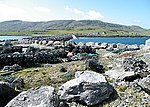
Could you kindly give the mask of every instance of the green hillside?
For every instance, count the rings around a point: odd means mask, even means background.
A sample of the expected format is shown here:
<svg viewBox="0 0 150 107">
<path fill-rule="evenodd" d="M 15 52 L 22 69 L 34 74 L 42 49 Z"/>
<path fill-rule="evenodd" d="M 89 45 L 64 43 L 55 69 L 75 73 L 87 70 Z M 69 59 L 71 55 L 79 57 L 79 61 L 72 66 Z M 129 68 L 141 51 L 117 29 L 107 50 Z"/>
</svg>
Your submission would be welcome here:
<svg viewBox="0 0 150 107">
<path fill-rule="evenodd" d="M 123 25 L 115 24 L 104 22 L 97 20 L 82 20 L 78 21 L 72 20 L 58 20 L 43 22 L 30 22 L 17 20 L 14 20 L 10 21 L 0 22 L 0 35 L 39 35 L 62 34 L 66 34 L 71 33 L 83 35 L 91 35 L 96 32 L 99 32 L 99 36 L 143 36 L 150 35 L 150 30 L 147 30 L 142 28 L 138 26 L 127 26 Z M 105 32 L 105 35 L 102 33 Z"/>
</svg>

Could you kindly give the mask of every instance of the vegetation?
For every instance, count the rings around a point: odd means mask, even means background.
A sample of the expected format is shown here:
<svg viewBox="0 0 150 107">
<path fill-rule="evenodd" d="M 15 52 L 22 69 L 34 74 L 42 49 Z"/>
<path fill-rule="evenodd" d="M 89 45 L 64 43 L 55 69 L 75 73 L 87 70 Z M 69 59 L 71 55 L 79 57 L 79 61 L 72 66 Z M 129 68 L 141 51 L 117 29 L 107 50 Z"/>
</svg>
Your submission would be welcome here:
<svg viewBox="0 0 150 107">
<path fill-rule="evenodd" d="M 28 22 L 17 20 L 12 20 L 14 21 L 9 21 L 1 22 L 0 25 L 0 35 L 51 35 L 70 34 L 78 34 L 83 36 L 92 35 L 96 35 L 92 33 L 98 33 L 97 37 L 98 36 L 149 36 L 150 34 L 150 30 L 141 28 L 142 27 L 136 26 L 128 26 L 116 24 L 108 23 L 96 20 L 82 20 L 78 21 L 72 20 L 60 20 L 44 22 Z M 104 33 L 105 31 L 105 35 Z"/>
<path fill-rule="evenodd" d="M 12 75 L 12 76 L 18 78 L 16 77 L 20 77 L 23 78 L 25 85 L 24 83 L 24 88 L 21 90 L 26 90 L 32 88 L 40 87 L 41 86 L 45 86 L 49 85 L 55 87 L 57 89 L 64 83 L 74 78 L 74 74 L 77 70 L 78 71 L 86 70 L 82 67 L 83 63 L 82 61 L 78 61 L 76 62 L 72 62 L 56 64 L 52 64 L 48 66 L 40 67 L 27 68 L 13 74 Z M 67 71 L 65 72 L 61 72 L 60 69 L 62 66 L 66 68 Z"/>
</svg>

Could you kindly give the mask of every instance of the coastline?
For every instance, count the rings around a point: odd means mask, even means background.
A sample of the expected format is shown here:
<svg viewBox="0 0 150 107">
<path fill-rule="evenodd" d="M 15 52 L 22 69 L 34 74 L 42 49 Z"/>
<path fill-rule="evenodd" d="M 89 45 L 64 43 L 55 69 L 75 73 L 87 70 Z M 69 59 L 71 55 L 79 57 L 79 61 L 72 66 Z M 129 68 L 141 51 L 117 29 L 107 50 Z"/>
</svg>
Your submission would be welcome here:
<svg viewBox="0 0 150 107">
<path fill-rule="evenodd" d="M 106 36 L 108 35 L 104 36 L 99 36 L 101 35 L 96 36 L 94 35 L 86 36 L 82 35 L 84 36 L 81 35 L 76 37 L 83 37 L 92 38 L 96 37 L 97 39 L 97 37 L 101 38 L 105 38 L 118 37 L 128 37 L 132 38 L 137 37 L 150 37 L 150 35 L 148 36 L 144 35 L 146 36 L 133 36 L 125 35 L 127 36 L 123 35 L 117 36 L 119 35 L 113 36 L 115 35 L 111 36 Z M 58 36 L 56 35 L 27 35 L 23 34 L 15 35 L 11 35 L 3 34 L 5 35 L 0 35 L 1 36 L 28 36 L 32 37 L 37 36 L 37 37 L 40 36 L 44 36 L 42 37 L 47 36 Z"/>
</svg>

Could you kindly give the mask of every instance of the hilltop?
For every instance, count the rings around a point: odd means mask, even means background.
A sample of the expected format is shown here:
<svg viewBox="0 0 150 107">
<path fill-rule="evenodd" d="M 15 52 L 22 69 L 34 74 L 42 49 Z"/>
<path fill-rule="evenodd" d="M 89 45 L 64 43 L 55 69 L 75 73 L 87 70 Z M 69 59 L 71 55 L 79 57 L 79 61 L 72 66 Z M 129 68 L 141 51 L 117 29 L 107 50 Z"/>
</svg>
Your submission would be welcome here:
<svg viewBox="0 0 150 107">
<path fill-rule="evenodd" d="M 12 35 L 23 34 L 27 35 L 34 34 L 58 34 L 75 33 L 80 33 L 84 34 L 86 33 L 101 32 L 105 32 L 109 35 L 108 36 L 112 35 L 135 36 L 143 36 L 148 34 L 149 36 L 149 30 L 147 30 L 139 26 L 133 26 L 135 25 L 129 26 L 124 25 L 109 23 L 98 20 L 78 20 L 80 21 L 72 20 L 57 20 L 49 21 L 43 22 L 45 21 L 37 22 L 33 22 L 17 20 L 10 20 L 12 21 L 8 21 L 0 22 L 0 34 L 3 35 L 3 34 L 6 35 L 8 34 Z"/>
</svg>

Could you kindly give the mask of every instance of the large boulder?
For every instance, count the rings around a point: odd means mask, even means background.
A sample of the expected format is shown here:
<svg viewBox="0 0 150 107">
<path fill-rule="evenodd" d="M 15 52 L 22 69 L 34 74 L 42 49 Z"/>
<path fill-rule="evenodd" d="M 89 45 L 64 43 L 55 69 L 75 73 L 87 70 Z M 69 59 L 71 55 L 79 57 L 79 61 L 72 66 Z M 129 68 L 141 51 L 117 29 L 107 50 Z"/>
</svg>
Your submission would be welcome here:
<svg viewBox="0 0 150 107">
<path fill-rule="evenodd" d="M 147 71 L 148 66 L 143 60 L 136 58 L 125 58 L 123 62 L 123 66 L 126 72 L 127 71 L 131 71 L 132 72 L 133 71 L 137 74 L 142 73 L 146 71 Z"/>
<path fill-rule="evenodd" d="M 150 94 L 150 75 L 148 75 L 148 76 L 144 78 L 139 80 L 138 85 L 144 90 L 148 93 Z"/>
<path fill-rule="evenodd" d="M 105 78 L 102 74 L 100 74 L 93 72 L 87 71 L 83 71 L 85 72 L 77 72 L 75 75 L 76 78 L 67 82 L 60 87 L 58 93 L 60 95 L 60 99 L 62 100 L 79 102 L 84 103 L 87 105 L 94 105 L 98 104 L 107 99 L 111 97 L 110 96 L 114 91 L 113 87 L 107 83 L 106 79 Z"/>
<path fill-rule="evenodd" d="M 4 107 L 8 102 L 16 96 L 18 95 L 18 92 L 16 91 L 15 90 L 11 84 L 7 82 L 4 82 L 0 81 L 0 107 Z"/>
<path fill-rule="evenodd" d="M 147 70 L 148 65 L 142 60 L 137 58 L 125 58 L 123 61 L 122 65 L 113 67 L 111 70 L 105 72 L 105 74 L 112 78 L 119 80 L 123 80 L 132 81 L 138 78 L 144 77 L 148 75 L 149 73 L 148 68 Z"/>
<path fill-rule="evenodd" d="M 86 62 L 86 68 L 90 70 L 92 70 L 98 72 L 103 72 L 103 65 L 99 64 L 101 63 L 94 59 L 88 59 Z"/>
<path fill-rule="evenodd" d="M 134 77 L 135 75 L 134 71 L 130 72 L 129 71 L 125 71 L 123 67 L 114 67 L 114 68 L 105 72 L 105 74 L 112 78 L 116 79 L 117 80 L 122 80 Z"/>
<path fill-rule="evenodd" d="M 59 99 L 57 95 L 56 95 L 53 87 L 49 86 L 44 86 L 38 89 L 30 89 L 21 93 L 16 97 L 9 102 L 5 107 L 58 107 L 59 103 Z"/>
</svg>

